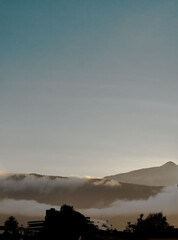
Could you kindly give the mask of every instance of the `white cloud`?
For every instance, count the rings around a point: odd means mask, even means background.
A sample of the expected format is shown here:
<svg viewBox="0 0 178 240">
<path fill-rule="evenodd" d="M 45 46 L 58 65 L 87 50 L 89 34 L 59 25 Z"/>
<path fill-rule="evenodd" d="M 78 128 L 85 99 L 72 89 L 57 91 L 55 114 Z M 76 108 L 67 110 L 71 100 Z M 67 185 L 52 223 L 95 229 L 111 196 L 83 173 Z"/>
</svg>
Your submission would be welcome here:
<svg viewBox="0 0 178 240">
<path fill-rule="evenodd" d="M 23 177 L 25 178 L 18 179 L 18 175 L 13 175 L 7 174 L 9 175 L 4 175 L 0 176 L 0 187 L 4 189 L 5 189 L 6 192 L 10 192 L 23 191 L 23 190 L 28 191 L 32 191 L 30 190 L 37 191 L 43 193 L 48 193 L 55 189 L 56 187 L 70 191 L 73 191 L 78 187 L 82 185 L 88 181 L 87 179 L 83 178 L 72 177 L 68 178 L 53 178 L 49 179 L 49 177 L 37 177 L 34 175 L 29 175 Z"/>
<path fill-rule="evenodd" d="M 54 206 L 37 202 L 33 200 L 20 200 L 6 199 L 1 201 L 0 202 L 0 214 L 7 214 L 12 215 L 16 214 L 28 216 L 45 216 L 45 213 L 46 209 L 54 208 L 59 209 L 59 206 Z"/>
<path fill-rule="evenodd" d="M 92 208 L 85 210 L 81 210 L 84 214 L 92 216 L 107 216 L 126 215 L 140 213 L 144 213 L 146 214 L 152 212 L 162 212 L 165 214 L 178 214 L 177 201 L 178 203 L 178 188 L 175 186 L 172 186 L 165 188 L 164 191 L 158 194 L 155 197 L 151 197 L 147 200 L 143 200 L 123 201 L 118 201 L 114 202 L 107 208 L 98 209 L 96 208 Z"/>
</svg>

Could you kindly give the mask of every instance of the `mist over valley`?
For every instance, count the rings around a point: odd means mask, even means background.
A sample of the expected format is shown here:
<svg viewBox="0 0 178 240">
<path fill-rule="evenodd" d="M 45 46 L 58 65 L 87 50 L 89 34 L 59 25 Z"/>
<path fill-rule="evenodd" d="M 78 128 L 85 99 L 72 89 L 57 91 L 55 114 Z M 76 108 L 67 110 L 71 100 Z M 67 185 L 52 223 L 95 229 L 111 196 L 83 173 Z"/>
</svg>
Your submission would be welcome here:
<svg viewBox="0 0 178 240">
<path fill-rule="evenodd" d="M 61 205 L 66 204 L 73 206 L 88 216 L 103 219 L 108 219 L 117 227 L 124 226 L 126 219 L 129 221 L 129 216 L 132 218 L 142 212 L 146 214 L 153 212 L 161 211 L 173 220 L 173 224 L 178 224 L 172 216 L 178 213 L 176 206 L 178 198 L 177 185 L 177 172 L 178 166 L 171 162 L 169 162 L 159 167 L 143 169 L 117 175 L 100 178 L 83 178 L 71 177 L 51 176 L 35 174 L 23 174 L 1 173 L 0 178 L 0 203 L 1 201 L 0 210 L 1 215 L 17 215 L 21 216 L 20 219 L 33 218 L 43 218 L 46 209 L 53 207 L 58 209 Z"/>
</svg>

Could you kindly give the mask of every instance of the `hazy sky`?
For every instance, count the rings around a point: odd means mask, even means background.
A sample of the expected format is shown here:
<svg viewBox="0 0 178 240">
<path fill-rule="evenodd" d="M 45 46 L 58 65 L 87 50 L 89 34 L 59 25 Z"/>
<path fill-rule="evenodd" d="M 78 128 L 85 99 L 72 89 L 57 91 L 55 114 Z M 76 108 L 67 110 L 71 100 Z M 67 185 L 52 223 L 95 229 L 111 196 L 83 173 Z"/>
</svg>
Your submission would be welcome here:
<svg viewBox="0 0 178 240">
<path fill-rule="evenodd" d="M 14 172 L 33 172 L 56 175 L 103 176 L 122 172 L 138 168 L 161 165 L 168 161 L 178 162 L 178 35 L 178 0 L 172 0 L 74 0 L 0 0 L 0 170 Z"/>
</svg>

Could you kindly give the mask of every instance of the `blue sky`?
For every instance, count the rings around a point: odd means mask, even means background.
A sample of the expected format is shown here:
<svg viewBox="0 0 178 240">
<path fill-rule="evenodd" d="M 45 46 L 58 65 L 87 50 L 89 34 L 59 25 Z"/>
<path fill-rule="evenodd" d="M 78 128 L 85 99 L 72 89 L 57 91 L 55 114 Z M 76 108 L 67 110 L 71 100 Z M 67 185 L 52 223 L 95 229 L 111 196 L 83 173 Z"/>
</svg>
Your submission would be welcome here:
<svg viewBox="0 0 178 240">
<path fill-rule="evenodd" d="M 178 31 L 178 2 L 173 0 L 169 1 L 159 0 L 149 1 L 107 0 L 94 0 L 88 1 L 78 0 L 58 1 L 40 0 L 36 1 L 8 0 L 0 0 L 0 30 L 1 34 L 0 49 L 0 169 L 4 171 L 17 172 L 34 172 L 57 175 L 80 175 L 103 176 L 139 168 L 160 165 L 171 160 L 178 164 L 178 130 L 177 126 L 178 112 L 178 67 Z"/>
</svg>

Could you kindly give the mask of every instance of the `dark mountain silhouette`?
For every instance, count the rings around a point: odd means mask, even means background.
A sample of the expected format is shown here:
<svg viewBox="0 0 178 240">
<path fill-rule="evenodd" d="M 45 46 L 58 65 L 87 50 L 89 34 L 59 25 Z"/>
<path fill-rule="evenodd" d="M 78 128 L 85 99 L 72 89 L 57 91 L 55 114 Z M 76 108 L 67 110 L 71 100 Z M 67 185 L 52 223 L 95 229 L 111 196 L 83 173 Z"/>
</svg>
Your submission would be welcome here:
<svg viewBox="0 0 178 240">
<path fill-rule="evenodd" d="M 141 184 L 149 186 L 162 186 L 177 185 L 178 183 L 178 165 L 170 161 L 163 165 L 159 167 L 155 167 L 142 169 L 129 172 L 125 173 L 118 174 L 110 176 L 107 176 L 106 179 L 110 179 L 127 183 L 137 184 Z"/>
</svg>

